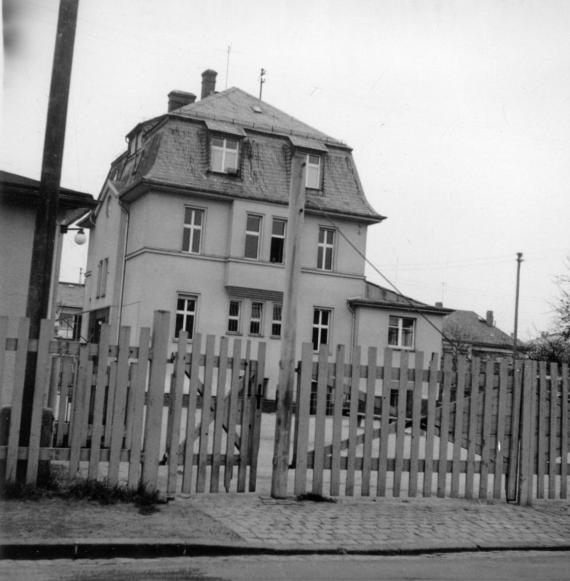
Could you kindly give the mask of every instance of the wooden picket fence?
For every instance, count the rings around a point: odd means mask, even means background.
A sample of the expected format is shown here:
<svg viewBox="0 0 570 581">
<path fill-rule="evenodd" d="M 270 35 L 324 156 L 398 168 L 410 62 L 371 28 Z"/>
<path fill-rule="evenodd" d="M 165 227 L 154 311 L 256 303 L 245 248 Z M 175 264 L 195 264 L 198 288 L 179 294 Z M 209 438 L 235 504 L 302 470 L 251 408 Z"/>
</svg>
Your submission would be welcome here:
<svg viewBox="0 0 570 581">
<path fill-rule="evenodd" d="M 568 456 L 568 366 L 531 361 L 486 360 L 445 357 L 440 368 L 436 357 L 424 368 L 424 353 L 414 352 L 415 364 L 409 369 L 409 354 L 402 350 L 400 366 L 393 366 L 393 351 L 386 348 L 382 367 L 378 363 L 377 348 L 369 348 L 367 363 L 362 365 L 360 347 L 356 348 L 347 362 L 343 345 L 337 348 L 335 360 L 331 361 L 327 347 L 323 346 L 315 363 L 311 344 L 304 344 L 297 391 L 297 410 L 293 448 L 294 492 L 337 495 L 394 495 L 480 498 L 506 498 L 526 503 L 535 498 L 567 498 Z"/>
<path fill-rule="evenodd" d="M 130 346 L 130 328 L 120 328 L 118 345 L 110 345 L 110 327 L 103 325 L 99 344 L 87 344 L 53 339 L 54 321 L 42 321 L 39 341 L 28 340 L 29 320 L 21 319 L 16 337 L 8 337 L 8 319 L 0 318 L 0 400 L 9 396 L 9 413 L 1 414 L 5 425 L 0 426 L 0 458 L 6 482 L 14 482 L 19 467 L 24 460 L 26 483 L 36 483 L 40 461 L 45 460 L 63 465 L 70 475 L 105 480 L 111 485 L 122 483 L 134 488 L 140 484 L 172 495 L 178 492 L 217 492 L 221 488 L 241 492 L 255 490 L 264 389 L 265 344 L 259 344 L 256 359 L 252 358 L 250 343 L 235 339 L 230 354 L 228 338 L 222 338 L 216 350 L 216 337 L 195 335 L 190 343 L 184 333 L 179 337 L 176 352 L 169 356 L 167 349 L 170 342 L 170 314 L 164 311 L 156 311 L 152 331 L 146 327 L 140 330 L 138 346 Z M 27 445 L 20 446 L 20 422 L 27 351 L 37 352 L 37 366 L 30 438 Z"/>
</svg>

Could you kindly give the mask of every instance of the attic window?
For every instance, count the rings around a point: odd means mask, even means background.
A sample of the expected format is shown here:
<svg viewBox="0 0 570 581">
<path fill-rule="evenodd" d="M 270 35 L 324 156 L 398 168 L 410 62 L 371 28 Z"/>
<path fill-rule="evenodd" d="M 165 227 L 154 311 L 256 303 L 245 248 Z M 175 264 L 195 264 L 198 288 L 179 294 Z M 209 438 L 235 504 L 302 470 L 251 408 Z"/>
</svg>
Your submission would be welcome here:
<svg viewBox="0 0 570 581">
<path fill-rule="evenodd" d="M 128 152 L 130 156 L 134 154 L 142 147 L 143 140 L 141 131 L 139 131 L 132 135 L 129 140 Z"/>
<path fill-rule="evenodd" d="M 260 106 L 256 105 L 253 105 L 252 108 L 253 112 L 258 113 L 263 113 L 263 111 Z"/>
<path fill-rule="evenodd" d="M 306 188 L 313 189 L 321 189 L 321 155 L 315 154 L 306 154 L 306 177 L 305 184 Z"/>
<path fill-rule="evenodd" d="M 210 167 L 211 171 L 216 172 L 237 175 L 239 164 L 239 141 L 233 138 L 218 136 L 212 136 L 210 142 Z"/>
</svg>

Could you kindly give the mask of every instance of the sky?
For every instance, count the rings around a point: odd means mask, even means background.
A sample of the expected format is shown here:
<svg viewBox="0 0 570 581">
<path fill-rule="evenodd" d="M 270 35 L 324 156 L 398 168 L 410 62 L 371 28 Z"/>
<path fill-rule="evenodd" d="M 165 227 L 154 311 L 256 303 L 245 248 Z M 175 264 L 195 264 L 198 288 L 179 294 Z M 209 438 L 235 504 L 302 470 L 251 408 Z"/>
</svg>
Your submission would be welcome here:
<svg viewBox="0 0 570 581">
<path fill-rule="evenodd" d="M 494 312 L 496 324 L 507 333 L 513 332 L 517 252 L 522 252 L 518 335 L 526 340 L 551 327 L 557 291 L 555 276 L 567 272 L 570 237 L 570 0 L 253 0 L 80 0 L 61 185 L 98 196 L 112 160 L 125 149 L 125 136 L 138 122 L 167 112 L 167 94 L 175 88 L 200 94 L 201 72 L 210 67 L 218 72 L 217 91 L 234 86 L 258 96 L 260 68 L 266 69 L 263 100 L 351 146 L 367 199 L 386 220 L 368 229 L 367 278 L 429 304 L 441 301 L 448 308 Z M 0 169 L 39 179 L 58 9 L 58 0 L 13 0 L 3 27 L 6 42 L 3 64 Z M 68 234 L 65 240 L 61 280 L 78 281 L 86 259 L 86 247 L 77 247 Z"/>
</svg>

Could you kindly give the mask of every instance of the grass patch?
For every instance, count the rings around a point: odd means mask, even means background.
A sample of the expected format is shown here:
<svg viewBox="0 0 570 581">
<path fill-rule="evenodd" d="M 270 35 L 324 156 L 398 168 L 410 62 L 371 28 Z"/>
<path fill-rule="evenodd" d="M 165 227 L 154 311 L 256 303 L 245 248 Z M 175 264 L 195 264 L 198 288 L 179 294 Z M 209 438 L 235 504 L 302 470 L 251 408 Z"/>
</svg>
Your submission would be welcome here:
<svg viewBox="0 0 570 581">
<path fill-rule="evenodd" d="M 50 470 L 49 475 L 39 481 L 37 485 L 31 485 L 20 482 L 6 483 L 0 492 L 0 498 L 4 500 L 24 500 L 37 501 L 48 498 L 58 498 L 70 500 L 86 500 L 96 502 L 102 505 L 110 505 L 120 503 L 134 504 L 141 514 L 151 514 L 159 511 L 158 504 L 164 503 L 158 490 L 149 490 L 142 484 L 135 488 L 131 488 L 125 485 L 111 485 L 106 481 L 78 479 L 70 479 L 63 473 L 58 474 L 57 470 Z"/>
</svg>

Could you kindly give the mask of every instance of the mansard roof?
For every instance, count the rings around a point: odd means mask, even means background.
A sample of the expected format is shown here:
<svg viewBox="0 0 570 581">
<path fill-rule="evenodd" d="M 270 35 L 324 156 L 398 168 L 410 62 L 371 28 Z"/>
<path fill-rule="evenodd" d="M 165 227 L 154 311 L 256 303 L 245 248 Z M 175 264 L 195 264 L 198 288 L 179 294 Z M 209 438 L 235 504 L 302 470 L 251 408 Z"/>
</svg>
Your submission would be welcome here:
<svg viewBox="0 0 570 581">
<path fill-rule="evenodd" d="M 133 155 L 123 154 L 113 164 L 109 176 L 117 185 L 123 197 L 129 200 L 148 188 L 173 188 L 234 199 L 249 199 L 287 205 L 289 197 L 290 163 L 294 149 L 324 151 L 324 188 L 320 191 L 307 191 L 306 210 L 348 216 L 372 223 L 381 221 L 383 217 L 374 210 L 365 197 L 349 146 L 327 135 L 247 93 L 237 88 L 232 88 L 137 125 L 129 135 L 142 131 L 144 137 L 142 149 Z M 208 135 L 211 131 L 237 135 L 242 139 L 240 176 L 233 176 L 209 172 Z"/>
</svg>

